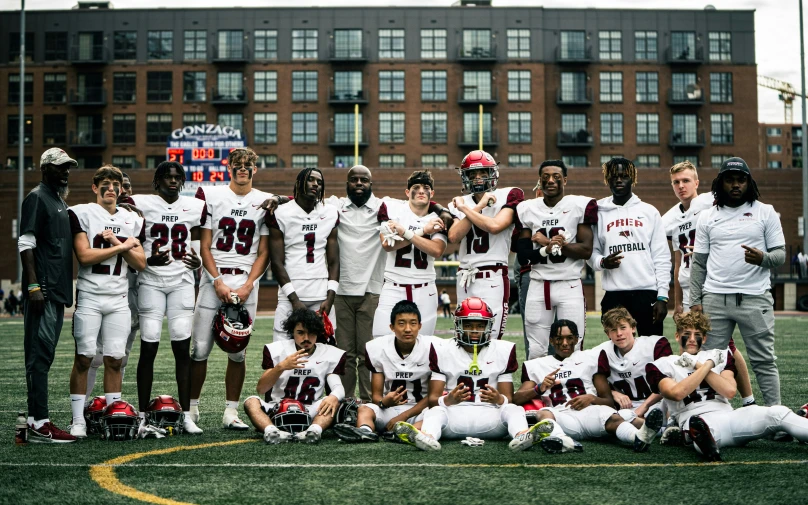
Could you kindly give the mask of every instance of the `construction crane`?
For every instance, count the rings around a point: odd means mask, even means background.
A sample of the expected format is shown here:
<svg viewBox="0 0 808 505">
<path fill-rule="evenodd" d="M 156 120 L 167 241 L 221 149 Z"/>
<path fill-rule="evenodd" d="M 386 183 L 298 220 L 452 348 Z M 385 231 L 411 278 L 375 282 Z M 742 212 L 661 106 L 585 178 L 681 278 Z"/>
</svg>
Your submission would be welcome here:
<svg viewBox="0 0 808 505">
<path fill-rule="evenodd" d="M 796 92 L 795 88 L 790 83 L 769 77 L 758 75 L 758 86 L 775 90 L 780 92 L 779 99 L 784 102 L 784 114 L 785 124 L 793 124 L 793 102 L 795 98 L 802 97 L 802 94 Z"/>
</svg>

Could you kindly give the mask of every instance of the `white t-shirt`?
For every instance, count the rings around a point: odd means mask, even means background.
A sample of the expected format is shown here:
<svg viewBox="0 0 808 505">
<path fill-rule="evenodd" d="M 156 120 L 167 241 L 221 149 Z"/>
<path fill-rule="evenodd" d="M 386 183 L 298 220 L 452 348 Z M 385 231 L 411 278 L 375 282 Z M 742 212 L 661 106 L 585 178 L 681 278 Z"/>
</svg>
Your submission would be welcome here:
<svg viewBox="0 0 808 505">
<path fill-rule="evenodd" d="M 681 259 L 678 276 L 678 280 L 683 293 L 683 307 L 689 307 L 689 290 L 692 256 L 684 256 L 694 251 L 686 247 L 695 245 L 697 222 L 701 212 L 712 207 L 714 199 L 713 193 L 704 193 L 692 199 L 689 208 L 685 211 L 680 204 L 673 206 L 662 218 L 667 238 L 671 241 L 673 248 L 681 253 Z"/>
<path fill-rule="evenodd" d="M 411 244 L 394 251 L 387 252 L 384 277 L 391 282 L 402 284 L 416 284 L 434 282 L 436 278 L 434 266 L 434 258 Z M 412 212 L 408 202 L 395 202 L 387 200 L 388 218 L 397 222 L 406 229 L 412 230 L 423 229 L 432 220 L 439 217 L 433 212 L 421 217 Z M 425 230 L 424 238 L 432 239 L 436 237 L 447 243 L 446 235 L 442 232 L 427 235 Z"/>
<path fill-rule="evenodd" d="M 696 234 L 695 253 L 709 254 L 707 265 L 707 276 L 703 287 L 703 291 L 718 294 L 728 294 L 739 293 L 753 295 L 760 295 L 771 289 L 769 269 L 745 262 L 743 244 L 766 252 L 770 249 L 786 245 L 779 217 L 772 206 L 755 201 L 750 204 L 746 203 L 736 208 L 715 206 L 700 214 Z"/>
</svg>

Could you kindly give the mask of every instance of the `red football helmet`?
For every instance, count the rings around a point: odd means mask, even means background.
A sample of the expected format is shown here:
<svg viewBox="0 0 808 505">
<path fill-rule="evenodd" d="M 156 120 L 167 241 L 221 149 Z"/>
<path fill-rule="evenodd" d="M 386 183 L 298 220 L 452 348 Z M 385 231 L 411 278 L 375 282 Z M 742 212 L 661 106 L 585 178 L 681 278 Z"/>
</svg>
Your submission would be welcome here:
<svg viewBox="0 0 808 505">
<path fill-rule="evenodd" d="M 132 405 L 125 401 L 121 400 L 116 400 L 107 406 L 104 410 L 101 419 L 103 428 L 104 438 L 111 441 L 131 440 L 136 439 L 140 421 L 137 410 Z"/>
<path fill-rule="evenodd" d="M 806 403 L 806 404 L 802 406 L 797 410 L 796 414 L 801 417 L 808 418 L 808 403 Z"/>
<path fill-rule="evenodd" d="M 245 307 L 241 304 L 228 304 L 221 305 L 213 320 L 212 330 L 215 342 L 222 350 L 228 353 L 237 353 L 244 349 L 248 345 L 252 331 L 252 319 Z"/>
<path fill-rule="evenodd" d="M 474 150 L 467 154 L 463 159 L 459 170 L 463 187 L 464 194 L 473 194 L 482 193 L 495 190 L 497 185 L 499 175 L 498 168 L 498 164 L 490 154 L 481 150 Z M 487 176 L 483 177 L 480 183 L 476 177 L 472 179 L 470 176 L 471 171 L 482 170 L 487 170 Z"/>
<path fill-rule="evenodd" d="M 182 433 L 183 427 L 184 416 L 181 405 L 171 395 L 161 395 L 154 398 L 145 409 L 145 417 L 148 424 L 165 430 L 170 435 Z"/>
<path fill-rule="evenodd" d="M 105 396 L 95 396 L 85 407 L 84 412 L 84 416 L 89 433 L 96 434 L 103 434 L 103 429 L 101 419 L 104 410 L 107 406 Z"/>
<path fill-rule="evenodd" d="M 327 314 L 323 312 L 322 316 L 323 318 L 323 323 L 325 331 L 325 338 L 323 343 L 330 345 L 336 346 L 335 330 L 331 321 Z"/>
<path fill-rule="evenodd" d="M 459 344 L 470 345 L 484 346 L 489 344 L 495 315 L 486 303 L 481 299 L 477 297 L 469 297 L 458 304 L 454 314 L 455 334 L 455 339 Z M 475 338 L 464 327 L 464 323 L 468 321 L 483 321 L 485 324 L 485 328 L 481 335 Z"/>
<path fill-rule="evenodd" d="M 271 417 L 273 423 L 278 429 L 295 434 L 304 431 L 310 426 L 312 419 L 304 405 L 300 401 L 290 398 L 286 398 L 276 405 Z"/>
</svg>

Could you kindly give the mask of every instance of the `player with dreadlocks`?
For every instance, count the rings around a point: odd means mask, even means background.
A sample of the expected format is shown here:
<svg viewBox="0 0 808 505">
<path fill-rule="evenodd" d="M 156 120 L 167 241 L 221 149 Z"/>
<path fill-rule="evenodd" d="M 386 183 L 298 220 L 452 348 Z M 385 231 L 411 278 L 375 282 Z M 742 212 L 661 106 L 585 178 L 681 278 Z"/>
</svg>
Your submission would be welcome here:
<svg viewBox="0 0 808 505">
<path fill-rule="evenodd" d="M 294 200 L 277 208 L 269 220 L 271 266 L 273 274 L 280 286 L 278 304 L 276 310 L 273 341 L 292 339 L 291 335 L 284 329 L 282 324 L 293 310 L 306 308 L 328 316 L 332 321 L 336 321 L 332 310 L 339 283 L 339 251 L 338 240 L 339 210 L 334 206 L 324 204 L 325 183 L 322 172 L 316 168 L 304 168 L 297 176 L 294 188 Z"/>
<path fill-rule="evenodd" d="M 696 235 L 690 283 L 690 304 L 693 311 L 703 311 L 710 315 L 712 323 L 704 349 L 725 349 L 737 323 L 751 362 L 766 405 L 780 405 L 780 382 L 774 354 L 774 319 L 769 270 L 783 264 L 785 260 L 785 240 L 779 217 L 772 206 L 759 202 L 759 192 L 748 166 L 743 159 L 734 157 L 724 161 L 711 187 L 717 204 L 701 213 L 696 228 Z"/>
<path fill-rule="evenodd" d="M 598 200 L 598 226 L 589 263 L 596 270 L 603 271 L 603 286 L 605 294 L 601 302 L 602 313 L 619 306 L 626 308 L 636 321 L 639 336 L 662 335 L 663 321 L 666 316 L 671 265 L 670 252 L 660 214 L 656 208 L 640 200 L 632 191 L 637 182 L 637 169 L 630 160 L 616 156 L 602 165 L 605 184 L 609 186 L 612 196 Z"/>
</svg>

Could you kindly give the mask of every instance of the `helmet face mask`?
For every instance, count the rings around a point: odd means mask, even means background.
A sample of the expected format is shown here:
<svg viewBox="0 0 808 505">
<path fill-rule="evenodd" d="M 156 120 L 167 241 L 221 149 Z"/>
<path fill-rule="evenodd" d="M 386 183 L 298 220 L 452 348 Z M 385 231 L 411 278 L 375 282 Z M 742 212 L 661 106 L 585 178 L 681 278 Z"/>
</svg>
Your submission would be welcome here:
<svg viewBox="0 0 808 505">
<path fill-rule="evenodd" d="M 357 420 L 359 407 L 362 405 L 362 400 L 355 398 L 349 397 L 343 399 L 340 403 L 335 416 L 335 424 L 340 424 L 344 423 L 353 426 L 355 425 Z"/>
<path fill-rule="evenodd" d="M 183 429 L 184 414 L 180 405 L 171 395 L 160 395 L 151 401 L 145 410 L 145 417 L 148 424 L 165 430 L 170 435 L 182 433 Z"/>
<path fill-rule="evenodd" d="M 482 299 L 475 297 L 471 297 L 459 303 L 454 315 L 455 334 L 454 338 L 459 345 L 474 346 L 487 346 L 491 341 L 491 336 L 495 316 L 489 307 Z"/>
<path fill-rule="evenodd" d="M 236 353 L 241 351 L 248 345 L 252 331 L 252 319 L 245 307 L 241 304 L 232 304 L 228 303 L 221 306 L 217 312 L 213 320 L 212 331 L 216 344 L 224 351 L 228 353 Z"/>
<path fill-rule="evenodd" d="M 137 438 L 137 433 L 140 422 L 137 410 L 130 404 L 122 400 L 116 400 L 105 408 L 101 419 L 103 428 L 104 438 L 109 441 L 116 441 L 133 440 Z"/>
<path fill-rule="evenodd" d="M 495 190 L 497 185 L 499 175 L 498 164 L 491 155 L 484 151 L 476 150 L 469 153 L 464 157 L 459 170 L 463 187 L 464 194 L 478 194 Z M 481 178 L 473 172 L 484 170 L 486 174 Z"/>
<path fill-rule="evenodd" d="M 89 435 L 90 434 L 103 434 L 102 416 L 107 404 L 104 396 L 96 396 L 85 407 L 84 412 L 84 416 Z"/>
<path fill-rule="evenodd" d="M 279 429 L 290 433 L 295 434 L 305 431 L 311 424 L 312 419 L 304 405 L 300 401 L 287 398 L 281 401 L 275 408 L 271 417 L 273 424 Z"/>
</svg>

